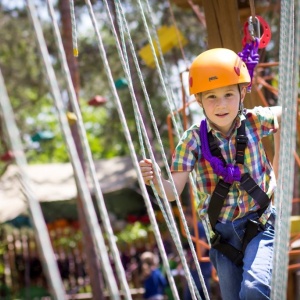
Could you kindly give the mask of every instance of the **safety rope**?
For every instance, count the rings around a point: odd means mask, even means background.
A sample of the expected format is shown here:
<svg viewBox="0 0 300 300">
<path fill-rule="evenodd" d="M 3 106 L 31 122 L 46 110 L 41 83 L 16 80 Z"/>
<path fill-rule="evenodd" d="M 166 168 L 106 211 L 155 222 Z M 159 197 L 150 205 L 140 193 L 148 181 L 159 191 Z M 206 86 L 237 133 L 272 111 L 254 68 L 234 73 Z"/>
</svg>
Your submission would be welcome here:
<svg viewBox="0 0 300 300">
<path fill-rule="evenodd" d="M 163 79 L 164 80 L 162 84 L 166 86 L 166 91 L 168 91 L 168 94 L 166 94 L 167 104 L 168 102 L 169 109 L 173 118 L 173 122 L 176 122 L 178 129 L 179 134 L 183 133 L 182 123 L 179 117 L 179 114 L 174 114 L 174 110 L 175 112 L 177 108 L 174 97 L 173 90 L 170 83 L 170 77 L 169 73 L 167 69 L 160 42 L 155 25 L 154 24 L 154 19 L 152 10 L 148 0 L 145 0 L 146 4 L 146 9 L 142 11 L 142 6 L 139 6 L 140 12 L 144 12 L 145 13 L 145 17 L 144 22 L 146 19 L 146 17 L 148 17 L 150 24 L 152 28 L 152 31 L 156 45 L 157 48 L 159 53 L 159 58 L 161 62 Z M 184 54 L 180 38 L 179 40 L 179 36 L 178 29 L 175 22 L 174 26 L 176 30 L 176 34 L 178 41 L 179 44 L 181 45 L 183 57 L 184 59 Z M 145 21 L 143 26 L 148 27 L 147 23 Z M 148 38 L 149 40 L 149 36 L 148 34 Z M 156 51 L 154 54 L 156 55 Z M 152 44 L 152 39 L 151 42 Z"/>
<path fill-rule="evenodd" d="M 167 168 L 168 168 L 168 163 L 164 152 L 163 151 L 163 147 L 157 127 L 154 116 L 153 111 L 150 104 L 148 95 L 145 93 L 145 95 L 147 106 L 148 107 L 151 119 L 154 126 L 155 131 L 157 139 L 160 144 L 160 148 L 162 152 L 163 159 Z M 134 49 L 134 47 L 132 43 L 132 40 L 129 40 L 129 45 L 132 51 L 133 58 L 138 70 L 138 74 L 140 74 L 140 70 L 138 68 L 138 64 Z M 187 236 L 190 237 L 182 209 L 179 199 L 177 194 L 177 201 L 179 208 L 180 213 L 181 211 L 181 218 L 183 215 L 183 223 L 185 224 L 187 232 Z M 179 240 L 179 245 L 176 241 L 176 237 L 174 237 L 174 229 L 176 229 L 176 224 L 169 229 L 169 230 L 174 240 L 176 247 L 181 247 L 180 241 Z M 173 215 L 171 211 L 168 211 L 169 217 L 173 219 Z M 196 255 L 194 251 L 194 259 L 196 259 L 196 265 L 198 264 L 199 265 Z M 141 84 L 144 89 L 144 91 L 146 92 L 143 80 L 141 80 Z M 166 199 L 165 201 L 167 201 L 165 206 L 168 210 L 169 206 L 169 203 Z M 149 143 L 148 145 L 148 151 L 150 152 L 151 149 L 151 145 Z M 125 26 L 126 30 L 126 32 L 129 36 L 129 31 L 127 26 Z M 175 187 L 173 182 L 174 193 L 177 193 Z M 151 157 L 151 152 L 150 154 L 150 158 L 154 161 L 154 157 Z M 193 247 L 193 244 L 190 238 L 191 247 Z M 145 128 L 142 133 L 146 134 Z M 155 172 L 159 172 L 157 170 L 154 165 L 155 171 Z M 184 256 L 181 256 L 181 259 L 184 260 Z M 160 200 L 161 199 L 157 199 L 158 204 Z M 201 273 L 200 266 L 198 270 Z M 143 122 L 141 122 L 141 126 L 143 126 Z M 170 173 L 170 169 L 169 172 L 169 176 L 171 177 Z M 185 265 L 185 263 L 183 260 L 183 265 Z M 163 209 L 161 205 L 160 207 L 162 209 Z M 162 189 L 162 186 L 159 188 Z M 203 278 L 201 274 L 200 278 L 202 277 Z M 122 14 L 124 15 L 123 11 Z M 141 118 L 140 115 L 139 118 Z M 167 224 L 168 226 L 168 221 Z M 205 291 L 205 286 L 204 289 Z"/>
<path fill-rule="evenodd" d="M 70 8 L 71 21 L 72 27 L 72 37 L 73 49 L 73 53 L 74 57 L 78 57 L 78 50 L 77 37 L 76 20 L 74 6 L 74 2 L 73 0 L 69 0 Z"/>
<path fill-rule="evenodd" d="M 235 181 L 240 181 L 241 179 L 241 173 L 239 167 L 230 163 L 229 163 L 224 166 L 224 162 L 218 157 L 212 155 L 209 146 L 209 144 L 207 136 L 207 124 L 206 120 L 202 120 L 201 122 L 200 129 L 201 147 L 203 156 L 210 164 L 215 174 L 222 177 L 224 181 L 231 184 Z"/>
<path fill-rule="evenodd" d="M 1 71 L 0 69 L 0 109 L 6 125 L 7 133 L 10 140 L 12 150 L 15 155 L 15 160 L 19 170 L 22 184 L 28 203 L 32 224 L 36 234 L 35 234 L 42 263 L 45 270 L 45 274 L 51 287 L 54 299 L 59 300 L 66 298 L 63 284 L 54 254 L 47 228 L 44 220 L 42 211 L 37 198 L 32 190 L 30 180 L 27 171 L 27 163 L 20 137 L 20 133 L 17 127 L 11 105 L 7 93 Z"/>
<path fill-rule="evenodd" d="M 164 147 L 159 134 L 153 112 L 150 102 L 148 103 L 146 99 L 148 109 L 151 117 L 152 123 L 155 129 L 156 137 L 159 144 L 165 168 L 167 172 L 168 177 L 172 185 L 172 189 L 174 193 L 176 202 L 179 212 L 180 218 L 182 222 L 192 254 L 199 277 L 204 291 L 205 297 L 207 298 L 209 297 L 207 291 L 202 274 L 194 247 L 189 230 L 187 225 L 182 207 L 171 173 L 166 155 L 164 151 Z M 152 53 L 155 59 L 156 64 L 161 81 L 163 80 L 154 48 L 149 31 L 149 30 L 144 13 L 140 0 L 138 0 L 139 7 L 143 22 L 148 38 L 149 43 L 151 47 Z M 168 100 L 169 106 L 169 111 L 172 118 L 173 123 L 178 139 L 182 134 L 182 127 L 180 127 L 180 132 L 178 125 L 177 121 L 174 116 L 171 105 Z M 189 177 L 192 185 L 194 194 L 194 198 L 199 201 L 196 187 L 194 178 L 191 173 Z M 152 189 L 155 190 L 155 188 L 152 184 Z M 187 278 L 189 286 L 191 285 Z M 196 294 L 199 290 L 195 290 Z M 157 199 L 157 200 L 159 204 L 159 199 Z M 156 172 L 156 177 L 158 174 Z M 169 232 L 172 234 L 172 231 Z"/>
<path fill-rule="evenodd" d="M 108 213 L 105 202 L 97 176 L 97 174 L 94 162 L 82 118 L 82 116 L 76 95 L 68 65 L 58 24 L 56 20 L 53 6 L 51 1 L 47 1 L 49 13 L 51 18 L 55 41 L 58 49 L 58 52 L 62 67 L 62 70 L 66 80 L 69 93 L 69 99 L 77 118 L 76 124 L 78 129 L 80 140 L 87 161 L 87 165 L 92 181 L 96 198 L 96 202 L 100 216 L 108 241 L 115 265 L 118 278 L 123 288 L 123 292 L 127 299 L 132 299 L 125 272 L 122 263 L 119 251 L 118 250 L 112 227 L 110 222 Z"/>
<path fill-rule="evenodd" d="M 132 51 L 134 59 L 135 59 L 135 64 L 137 61 L 135 54 L 134 48 L 133 47 L 133 51 Z M 131 43 L 130 47 L 131 45 L 131 50 L 133 46 Z M 134 95 L 134 93 L 131 94 L 133 94 L 133 98 L 135 98 Z M 170 214 L 173 218 L 172 212 Z M 143 83 L 145 82 L 141 81 L 142 84 L 145 84 Z M 128 34 L 128 30 L 127 28 L 127 32 Z M 170 205 L 169 204 L 167 201 L 168 204 L 166 205 Z M 121 60 L 122 62 L 122 57 Z M 175 243 L 176 245 L 176 240 Z M 123 63 L 122 64 L 123 66 Z M 130 85 L 129 86 L 130 88 Z M 136 112 L 136 109 L 135 110 Z M 145 130 L 144 131 L 145 133 Z M 179 242 L 180 244 L 180 241 Z"/>
<path fill-rule="evenodd" d="M 170 283 L 173 294 L 175 294 L 176 299 L 178 299 L 178 293 L 176 289 L 175 283 L 170 272 L 167 257 L 166 258 L 164 248 L 162 244 L 160 248 L 160 243 L 158 243 L 158 246 L 163 259 L 164 267 L 167 273 L 168 279 L 170 276 Z M 139 112 L 138 106 L 136 100 L 135 95 L 131 81 L 129 81 L 129 89 L 133 102 L 134 110 L 136 115 L 136 119 L 138 119 L 138 123 L 142 123 L 143 126 L 143 123 L 142 118 Z M 125 75 L 128 76 L 127 71 L 126 73 L 126 68 L 124 68 L 125 62 L 122 56 L 122 53 L 117 43 L 117 47 L 121 63 L 125 72 Z M 130 46 L 133 57 L 135 64 L 137 64 L 137 58 L 134 50 L 133 45 L 131 42 Z M 160 234 L 158 229 L 158 232 L 155 232 L 156 240 L 160 239 Z M 120 3 L 116 2 L 116 10 L 118 10 L 120 6 Z M 112 19 L 110 14 L 108 6 L 106 2 L 106 7 L 111 20 Z M 125 22 L 126 33 L 127 35 L 129 31 L 126 23 Z M 113 32 L 116 35 L 116 31 L 113 27 L 113 22 L 111 21 Z M 152 210 L 151 202 L 150 201 L 149 209 Z M 141 77 L 141 73 L 138 69 L 140 75 L 138 76 Z M 145 134 L 145 129 L 144 127 L 143 134 Z M 147 203 L 148 199 L 145 199 L 146 203 Z M 154 215 L 154 211 L 150 213 Z M 156 222 L 155 218 L 154 218 L 153 222 Z M 120 15 L 118 12 L 116 16 Z M 116 38 L 115 40 L 117 41 L 117 36 L 115 36 Z M 141 81 L 143 86 L 144 82 L 142 81 Z M 164 258 L 165 256 L 166 260 L 164 262 Z M 147 142 L 150 144 L 149 140 Z M 151 221 L 152 225 L 154 224 Z M 144 86 L 144 90 L 145 92 L 145 88 Z M 123 28 L 122 26 L 121 29 Z"/>
<path fill-rule="evenodd" d="M 96 20 L 94 15 L 92 6 L 89 0 L 86 0 L 86 2 L 88 9 L 96 35 L 100 52 L 101 57 L 104 65 L 104 69 L 108 78 L 109 84 L 114 97 L 115 103 L 123 129 L 133 163 L 138 175 L 138 182 L 139 182 L 143 198 L 144 198 L 147 210 L 154 232 L 159 248 L 163 250 L 163 245 L 158 226 L 148 193 L 143 181 L 143 178 L 139 168 L 138 160 L 136 155 L 134 147 L 124 113 L 122 109 L 122 105 L 116 89 L 111 71 L 108 62 L 102 39 L 98 27 Z M 168 269 L 169 265 L 165 253 L 162 257 L 163 263 L 165 268 Z M 132 89 L 131 83 L 129 81 L 129 89 Z M 105 3 L 107 8 L 108 6 L 107 1 Z M 121 58 L 122 64 L 124 64 L 124 62 Z M 117 45 L 119 41 L 116 39 Z M 176 298 L 178 300 L 178 293 Z"/>
<path fill-rule="evenodd" d="M 287 287 L 289 251 L 290 229 L 290 217 L 292 208 L 294 168 L 294 158 L 293 153 L 296 146 L 296 120 L 298 91 L 299 69 L 299 57 L 300 51 L 299 46 L 299 40 L 295 32 L 299 32 L 300 28 L 300 1 L 288 0 L 281 0 L 280 34 L 279 77 L 279 100 L 281 104 L 283 112 L 281 120 L 281 140 L 279 158 L 279 167 L 278 186 L 275 195 L 275 202 L 277 213 L 275 228 L 276 233 L 274 251 L 272 280 L 271 299 L 277 300 L 286 299 L 286 293 Z"/>
<path fill-rule="evenodd" d="M 93 236 L 95 241 L 95 244 L 103 270 L 104 277 L 112 298 L 118 300 L 120 299 L 118 287 L 113 273 L 103 236 L 99 225 L 98 220 L 93 203 L 85 177 L 72 136 L 68 123 L 66 115 L 64 112 L 64 107 L 57 81 L 50 58 L 40 22 L 37 15 L 37 12 L 32 0 L 27 0 L 27 4 L 32 23 L 34 28 L 39 48 L 44 64 L 46 73 L 54 101 L 54 104 L 56 108 L 62 133 L 68 149 L 69 154 L 74 171 L 75 178 L 79 195 L 83 201 L 83 208 L 89 229 Z"/>
<path fill-rule="evenodd" d="M 186 56 L 184 51 L 182 42 L 180 38 L 179 39 L 178 28 L 177 23 L 175 18 L 174 13 L 170 0 L 167 0 L 170 13 L 172 21 L 173 24 L 176 29 L 176 35 L 179 46 L 183 60 L 185 65 L 185 69 L 188 70 L 189 67 Z"/>
</svg>

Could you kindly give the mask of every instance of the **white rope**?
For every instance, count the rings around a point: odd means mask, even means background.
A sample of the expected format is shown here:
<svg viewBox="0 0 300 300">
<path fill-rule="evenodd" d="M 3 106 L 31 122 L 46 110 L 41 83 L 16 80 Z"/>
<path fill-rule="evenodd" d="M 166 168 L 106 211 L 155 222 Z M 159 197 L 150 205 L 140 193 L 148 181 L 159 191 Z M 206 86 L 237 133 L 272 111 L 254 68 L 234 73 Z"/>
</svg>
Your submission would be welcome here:
<svg viewBox="0 0 300 300">
<path fill-rule="evenodd" d="M 69 93 L 70 101 L 77 118 L 76 124 L 78 129 L 80 140 L 82 144 L 84 153 L 87 160 L 87 166 L 91 177 L 95 192 L 96 202 L 104 228 L 113 257 L 115 264 L 118 278 L 123 288 L 123 292 L 128 300 L 132 298 L 124 269 L 116 243 L 113 230 L 109 220 L 109 216 L 106 207 L 104 199 L 98 179 L 95 166 L 86 133 L 79 105 L 77 99 L 75 90 L 72 81 L 71 75 L 69 70 L 65 53 L 58 25 L 55 18 L 54 9 L 51 1 L 47 0 L 48 8 L 50 16 L 52 20 L 52 25 L 54 33 L 55 41 L 57 45 L 59 56 L 61 63 L 63 72 L 65 76 Z"/>
<path fill-rule="evenodd" d="M 163 206 L 155 189 L 153 185 L 152 185 L 156 199 L 161 209 L 167 225 L 173 239 L 176 247 L 179 253 L 184 269 L 186 273 L 188 283 L 191 289 L 193 289 L 193 282 L 192 284 L 193 279 L 189 277 L 189 272 L 188 267 L 186 263 L 180 239 L 177 230 L 176 224 L 174 221 L 172 210 L 171 212 L 169 201 L 164 198 L 165 203 Z M 140 80 L 145 96 L 147 104 L 156 135 L 161 147 L 163 157 L 166 165 L 168 165 L 167 160 L 165 155 L 160 137 L 153 112 L 146 89 L 144 83 L 142 79 L 141 72 L 139 67 L 131 37 L 126 23 L 126 19 L 124 17 L 124 22 L 127 34 L 129 39 L 129 43 L 130 47 L 139 76 Z M 148 141 L 148 151 L 150 154 L 150 158 L 152 150 L 150 145 Z M 142 130 L 145 136 L 145 139 L 149 139 L 146 135 L 146 130 Z M 199 299 L 200 297 L 198 290 L 195 290 Z M 196 260 L 196 264 L 200 265 L 199 264 L 195 253 Z M 137 126 L 144 126 L 138 123 Z M 144 151 L 141 144 L 142 152 Z M 192 248 L 194 244 L 191 242 Z M 165 209 L 168 209 L 166 214 Z M 123 11 L 121 15 L 124 15 Z M 153 155 L 152 160 L 154 161 Z M 206 288 L 204 286 L 204 291 Z M 119 8 L 122 10 L 122 7 Z M 141 119 L 141 116 L 138 117 Z M 201 273 L 200 266 L 199 268 Z"/>
<path fill-rule="evenodd" d="M 27 5 L 30 17 L 35 30 L 37 40 L 46 71 L 46 73 L 53 97 L 63 135 L 67 145 L 68 151 L 74 171 L 78 191 L 80 196 L 83 201 L 83 207 L 89 229 L 94 238 L 97 251 L 103 270 L 104 277 L 112 298 L 118 300 L 120 299 L 118 288 L 115 279 L 110 263 L 106 247 L 94 208 L 92 200 L 78 155 L 76 149 L 64 110 L 63 102 L 61 96 L 55 74 L 51 63 L 50 58 L 43 34 L 40 22 L 38 18 L 36 10 L 32 0 L 27 0 Z"/>
<path fill-rule="evenodd" d="M 166 155 L 164 151 L 164 147 L 157 127 L 156 121 L 151 105 L 149 98 L 145 92 L 145 98 L 148 109 L 155 132 L 160 148 L 165 167 L 169 178 L 172 184 L 173 191 L 176 196 L 176 203 L 179 210 L 181 220 L 186 233 L 187 239 L 192 252 L 192 254 L 195 264 L 204 292 L 207 299 L 209 298 L 198 260 L 187 224 L 185 218 L 184 214 L 175 185 L 174 184 Z M 158 62 L 154 48 L 151 38 L 146 20 L 140 1 L 138 0 L 139 4 L 140 12 L 144 21 L 144 26 L 147 33 L 149 43 L 151 44 L 152 53 L 155 58 L 156 64 L 159 74 L 161 74 L 160 68 Z M 171 105 L 168 100 L 170 112 L 173 116 L 172 120 L 176 129 L 177 137 L 181 136 L 173 113 Z M 190 177 L 194 193 L 196 190 L 194 180 L 191 174 Z M 156 196 L 157 202 L 160 203 L 160 199 L 158 198 L 157 193 L 153 184 L 152 187 Z M 174 240 L 176 246 L 179 252 L 182 251 L 181 245 L 176 244 L 176 240 Z M 173 215 L 171 211 L 167 211 L 169 218 L 173 219 Z M 190 289 L 193 289 L 192 284 L 189 280 L 188 276 L 187 279 Z M 166 209 L 168 206 L 168 200 L 164 199 Z M 158 170 L 155 170 L 156 167 L 154 165 L 154 170 L 157 177 L 158 175 Z M 129 40 L 132 49 L 135 50 L 132 44 L 132 40 Z M 174 226 L 171 228 L 168 227 L 172 236 L 173 236 L 172 229 Z M 197 193 L 194 194 L 195 198 L 197 199 Z M 164 90 L 167 91 L 165 86 L 163 83 Z M 152 148 L 148 146 L 148 152 Z M 144 83 L 141 79 L 141 81 L 142 87 Z M 162 75 L 159 79 L 163 80 Z M 163 209 L 162 204 L 159 208 Z M 182 261 L 184 267 L 185 263 L 186 262 Z M 141 72 L 138 68 L 138 74 Z M 150 156 L 153 162 L 154 158 Z M 137 69 L 138 67 L 138 63 L 136 63 Z M 160 186 L 161 191 L 163 186 Z M 168 96 L 166 92 L 167 100 Z M 168 225 L 166 217 L 165 219 Z M 132 53 L 134 56 L 134 51 Z M 162 210 L 162 211 L 164 215 L 164 211 Z M 142 76 L 139 77 L 142 78 Z"/>
<path fill-rule="evenodd" d="M 155 216 L 148 193 L 144 184 L 142 175 L 140 170 L 138 161 L 133 144 L 124 113 L 122 109 L 122 105 L 117 92 L 108 62 L 102 39 L 98 27 L 96 20 L 94 15 L 92 6 L 89 0 L 86 0 L 86 2 L 88 9 L 97 38 L 100 54 L 104 65 L 104 69 L 108 78 L 109 85 L 113 94 L 116 106 L 123 129 L 125 137 L 127 142 L 135 170 L 136 169 L 141 190 L 143 198 L 144 198 L 147 210 L 154 232 L 158 245 L 159 249 L 163 249 L 163 245 L 157 222 Z M 163 252 L 162 255 L 163 264 L 165 269 L 168 270 L 169 266 L 165 252 Z M 129 89 L 133 89 L 131 83 L 129 80 Z M 179 300 L 179 296 L 175 294 L 174 297 Z M 170 277 L 171 282 L 170 283 L 171 285 L 174 278 Z M 121 63 L 125 65 L 124 60 L 121 59 Z M 118 42 L 117 38 L 116 40 L 117 44 Z"/>
<path fill-rule="evenodd" d="M 154 23 L 153 13 L 150 5 L 148 0 L 145 0 L 146 4 L 146 15 L 150 21 L 150 23 L 158 51 L 162 67 L 162 71 L 164 82 L 166 86 L 166 90 L 168 91 L 168 95 L 167 99 L 171 113 L 176 110 L 177 106 L 175 102 L 174 97 L 173 91 L 170 83 L 170 79 L 169 72 L 168 73 L 160 41 Z M 179 134 L 183 134 L 183 129 L 180 118 L 178 113 L 174 115 L 174 120 L 172 121 L 175 121 L 177 126 L 178 126 Z M 173 110 L 171 109 L 173 106 Z M 177 31 L 177 26 L 176 29 Z"/>
<path fill-rule="evenodd" d="M 296 6 L 297 10 L 295 14 L 295 4 L 293 0 L 282 0 L 281 5 L 280 34 L 279 95 L 279 100 L 281 103 L 283 112 L 281 120 L 281 139 L 279 161 L 279 167 L 278 186 L 275 195 L 275 202 L 277 213 L 275 228 L 276 233 L 275 238 L 272 279 L 271 299 L 278 300 L 286 299 L 288 269 L 290 230 L 290 217 L 292 208 L 294 168 L 294 158 L 293 154 L 296 146 L 296 122 L 298 90 L 299 70 L 299 38 L 293 34 L 299 31 L 299 19 L 300 1 L 298 0 Z M 295 31 L 294 25 L 297 20 L 297 26 Z"/>
<path fill-rule="evenodd" d="M 126 21 L 125 16 L 124 19 L 124 25 L 128 38 L 129 44 L 134 60 L 143 90 L 145 98 L 155 132 L 158 142 L 159 142 L 161 151 L 166 168 L 169 169 L 166 156 L 163 150 L 163 146 L 158 129 L 156 123 L 155 118 L 143 79 L 141 73 L 135 51 L 130 34 Z M 168 226 L 169 230 L 172 236 L 176 246 L 181 258 L 184 267 L 186 264 L 184 254 L 180 255 L 183 250 L 181 244 L 180 239 L 177 239 L 176 234 L 178 235 L 178 231 L 174 233 L 174 229 L 177 231 L 176 225 L 174 221 L 173 213 L 169 207 L 169 202 L 164 198 L 165 203 L 165 207 L 169 216 L 168 218 L 165 218 L 167 225 L 169 224 L 168 221 L 170 218 L 172 223 L 173 220 L 173 225 L 171 228 Z M 193 243 L 191 239 L 188 227 L 186 223 L 184 215 L 178 195 L 177 196 L 177 205 L 179 206 L 179 210 L 181 214 L 181 218 L 185 228 L 187 236 L 188 241 L 191 248 L 199 276 L 204 287 L 202 288 L 206 291 L 206 287 L 204 281 L 199 264 L 196 253 L 194 249 Z M 154 156 L 151 157 L 151 146 L 149 142 L 147 150 L 149 151 L 151 159 L 154 161 Z M 192 283 L 189 280 L 188 274 L 187 276 L 187 280 L 190 286 L 190 289 L 193 289 Z M 173 184 L 174 195 L 178 193 L 177 192 L 174 183 Z M 161 208 L 164 216 L 166 216 L 164 213 L 163 207 L 164 206 L 160 205 L 160 209 Z M 137 126 L 143 126 L 142 121 L 139 123 L 137 123 Z M 120 5 L 121 14 L 124 16 L 124 11 L 123 13 L 122 8 Z M 160 204 L 160 200 L 157 195 L 157 200 L 158 204 Z M 169 174 L 170 180 L 172 180 L 170 169 Z M 143 133 L 146 136 L 146 132 L 144 128 Z M 158 195 L 155 190 L 153 194 Z M 206 293 L 206 297 L 209 297 L 207 291 Z M 142 120 L 141 116 L 138 117 Z M 187 266 L 187 272 L 189 272 Z M 144 137 L 147 139 L 147 136 Z M 160 188 L 162 189 L 162 185 Z M 147 26 L 147 24 L 144 25 Z M 158 172 L 158 170 L 155 171 Z"/>
<path fill-rule="evenodd" d="M 23 186 L 28 203 L 32 224 L 36 233 L 36 238 L 41 259 L 42 257 L 43 266 L 45 270 L 45 274 L 51 287 L 51 295 L 57 300 L 64 299 L 65 293 L 63 284 L 54 254 L 47 228 L 44 220 L 42 210 L 36 197 L 32 190 L 30 180 L 26 170 L 27 168 L 27 163 L 22 144 L 19 131 L 15 122 L 14 116 L 7 93 L 1 71 L 0 69 L 0 106 L 5 123 L 9 139 L 10 139 L 11 147 L 15 156 L 15 160 L 20 172 L 22 186 Z"/>
<path fill-rule="evenodd" d="M 72 29 L 72 35 L 73 53 L 74 57 L 78 57 L 78 52 L 77 37 L 76 20 L 74 6 L 74 2 L 73 0 L 69 0 L 70 8 L 71 21 Z"/>
</svg>

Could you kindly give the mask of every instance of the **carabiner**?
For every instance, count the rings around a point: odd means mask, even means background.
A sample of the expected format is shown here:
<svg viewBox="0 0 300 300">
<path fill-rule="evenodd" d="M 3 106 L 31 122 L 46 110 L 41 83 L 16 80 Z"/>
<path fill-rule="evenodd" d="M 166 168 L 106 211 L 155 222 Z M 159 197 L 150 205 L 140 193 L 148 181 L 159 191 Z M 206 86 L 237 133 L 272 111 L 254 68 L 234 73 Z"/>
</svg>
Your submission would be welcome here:
<svg viewBox="0 0 300 300">
<path fill-rule="evenodd" d="M 256 39 L 257 37 L 259 40 L 259 49 L 265 48 L 267 46 L 271 39 L 271 32 L 270 27 L 266 21 L 260 16 L 255 16 L 256 22 L 252 23 L 252 17 L 249 17 L 248 21 L 244 24 L 244 29 L 243 27 L 244 35 L 242 42 L 242 45 L 245 46 L 245 44 L 250 42 Z M 263 29 L 262 36 L 260 30 L 262 29 L 262 31 Z M 255 26 L 257 28 L 254 28 L 254 24 Z"/>
<path fill-rule="evenodd" d="M 248 20 L 248 29 L 251 36 L 252 40 L 256 40 L 255 39 L 257 36 L 260 40 L 260 23 L 258 18 L 256 16 L 255 18 L 255 22 L 253 22 L 252 17 L 251 15 Z M 253 27 L 256 26 L 256 29 Z"/>
</svg>

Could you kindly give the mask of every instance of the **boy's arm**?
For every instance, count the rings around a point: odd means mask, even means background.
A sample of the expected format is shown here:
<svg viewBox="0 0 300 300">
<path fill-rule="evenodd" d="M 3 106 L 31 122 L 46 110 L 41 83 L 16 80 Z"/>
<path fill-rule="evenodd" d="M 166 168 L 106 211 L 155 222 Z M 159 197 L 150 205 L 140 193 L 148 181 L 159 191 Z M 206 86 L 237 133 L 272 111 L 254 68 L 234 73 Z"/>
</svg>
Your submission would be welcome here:
<svg viewBox="0 0 300 300">
<path fill-rule="evenodd" d="M 280 128 L 281 119 L 282 111 L 282 107 L 280 106 L 274 106 L 270 107 L 270 108 L 276 116 L 278 121 L 279 126 Z"/>
<path fill-rule="evenodd" d="M 278 177 L 279 159 L 280 143 L 280 126 L 279 128 L 275 134 L 274 135 L 274 149 L 273 166 L 274 172 L 277 179 Z"/>
<path fill-rule="evenodd" d="M 149 185 L 150 184 L 150 180 L 152 180 L 161 198 L 163 196 L 163 194 L 160 190 L 157 178 L 155 177 L 155 173 L 154 173 L 152 161 L 148 159 L 147 159 L 140 161 L 139 165 L 142 173 L 145 184 Z M 189 173 L 190 172 L 173 172 L 172 177 L 178 194 L 179 196 L 182 192 L 188 179 Z M 170 181 L 165 179 L 161 176 L 162 183 L 168 200 L 171 201 L 175 200 L 176 198 L 172 187 L 172 183 Z"/>
<path fill-rule="evenodd" d="M 273 167 L 275 174 L 276 178 L 278 178 L 278 173 L 279 159 L 280 141 L 280 131 L 281 123 L 282 107 L 280 106 L 275 106 L 270 108 L 273 111 L 277 118 L 279 127 L 275 134 L 274 135 L 274 152 L 273 163 Z"/>
</svg>

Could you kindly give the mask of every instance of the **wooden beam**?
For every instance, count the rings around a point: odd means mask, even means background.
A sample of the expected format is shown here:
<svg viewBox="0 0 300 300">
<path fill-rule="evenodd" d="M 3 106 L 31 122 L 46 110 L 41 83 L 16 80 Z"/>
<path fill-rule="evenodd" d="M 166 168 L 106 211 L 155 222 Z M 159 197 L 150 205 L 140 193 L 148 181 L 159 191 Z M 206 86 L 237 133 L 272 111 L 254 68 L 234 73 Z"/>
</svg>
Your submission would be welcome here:
<svg viewBox="0 0 300 300">
<path fill-rule="evenodd" d="M 213 48 L 222 47 L 230 49 L 236 52 L 240 51 L 242 46 L 241 26 L 239 16 L 239 12 L 238 5 L 236 0 L 203 0 L 203 6 L 205 14 L 207 27 L 207 34 L 208 48 Z"/>
</svg>

